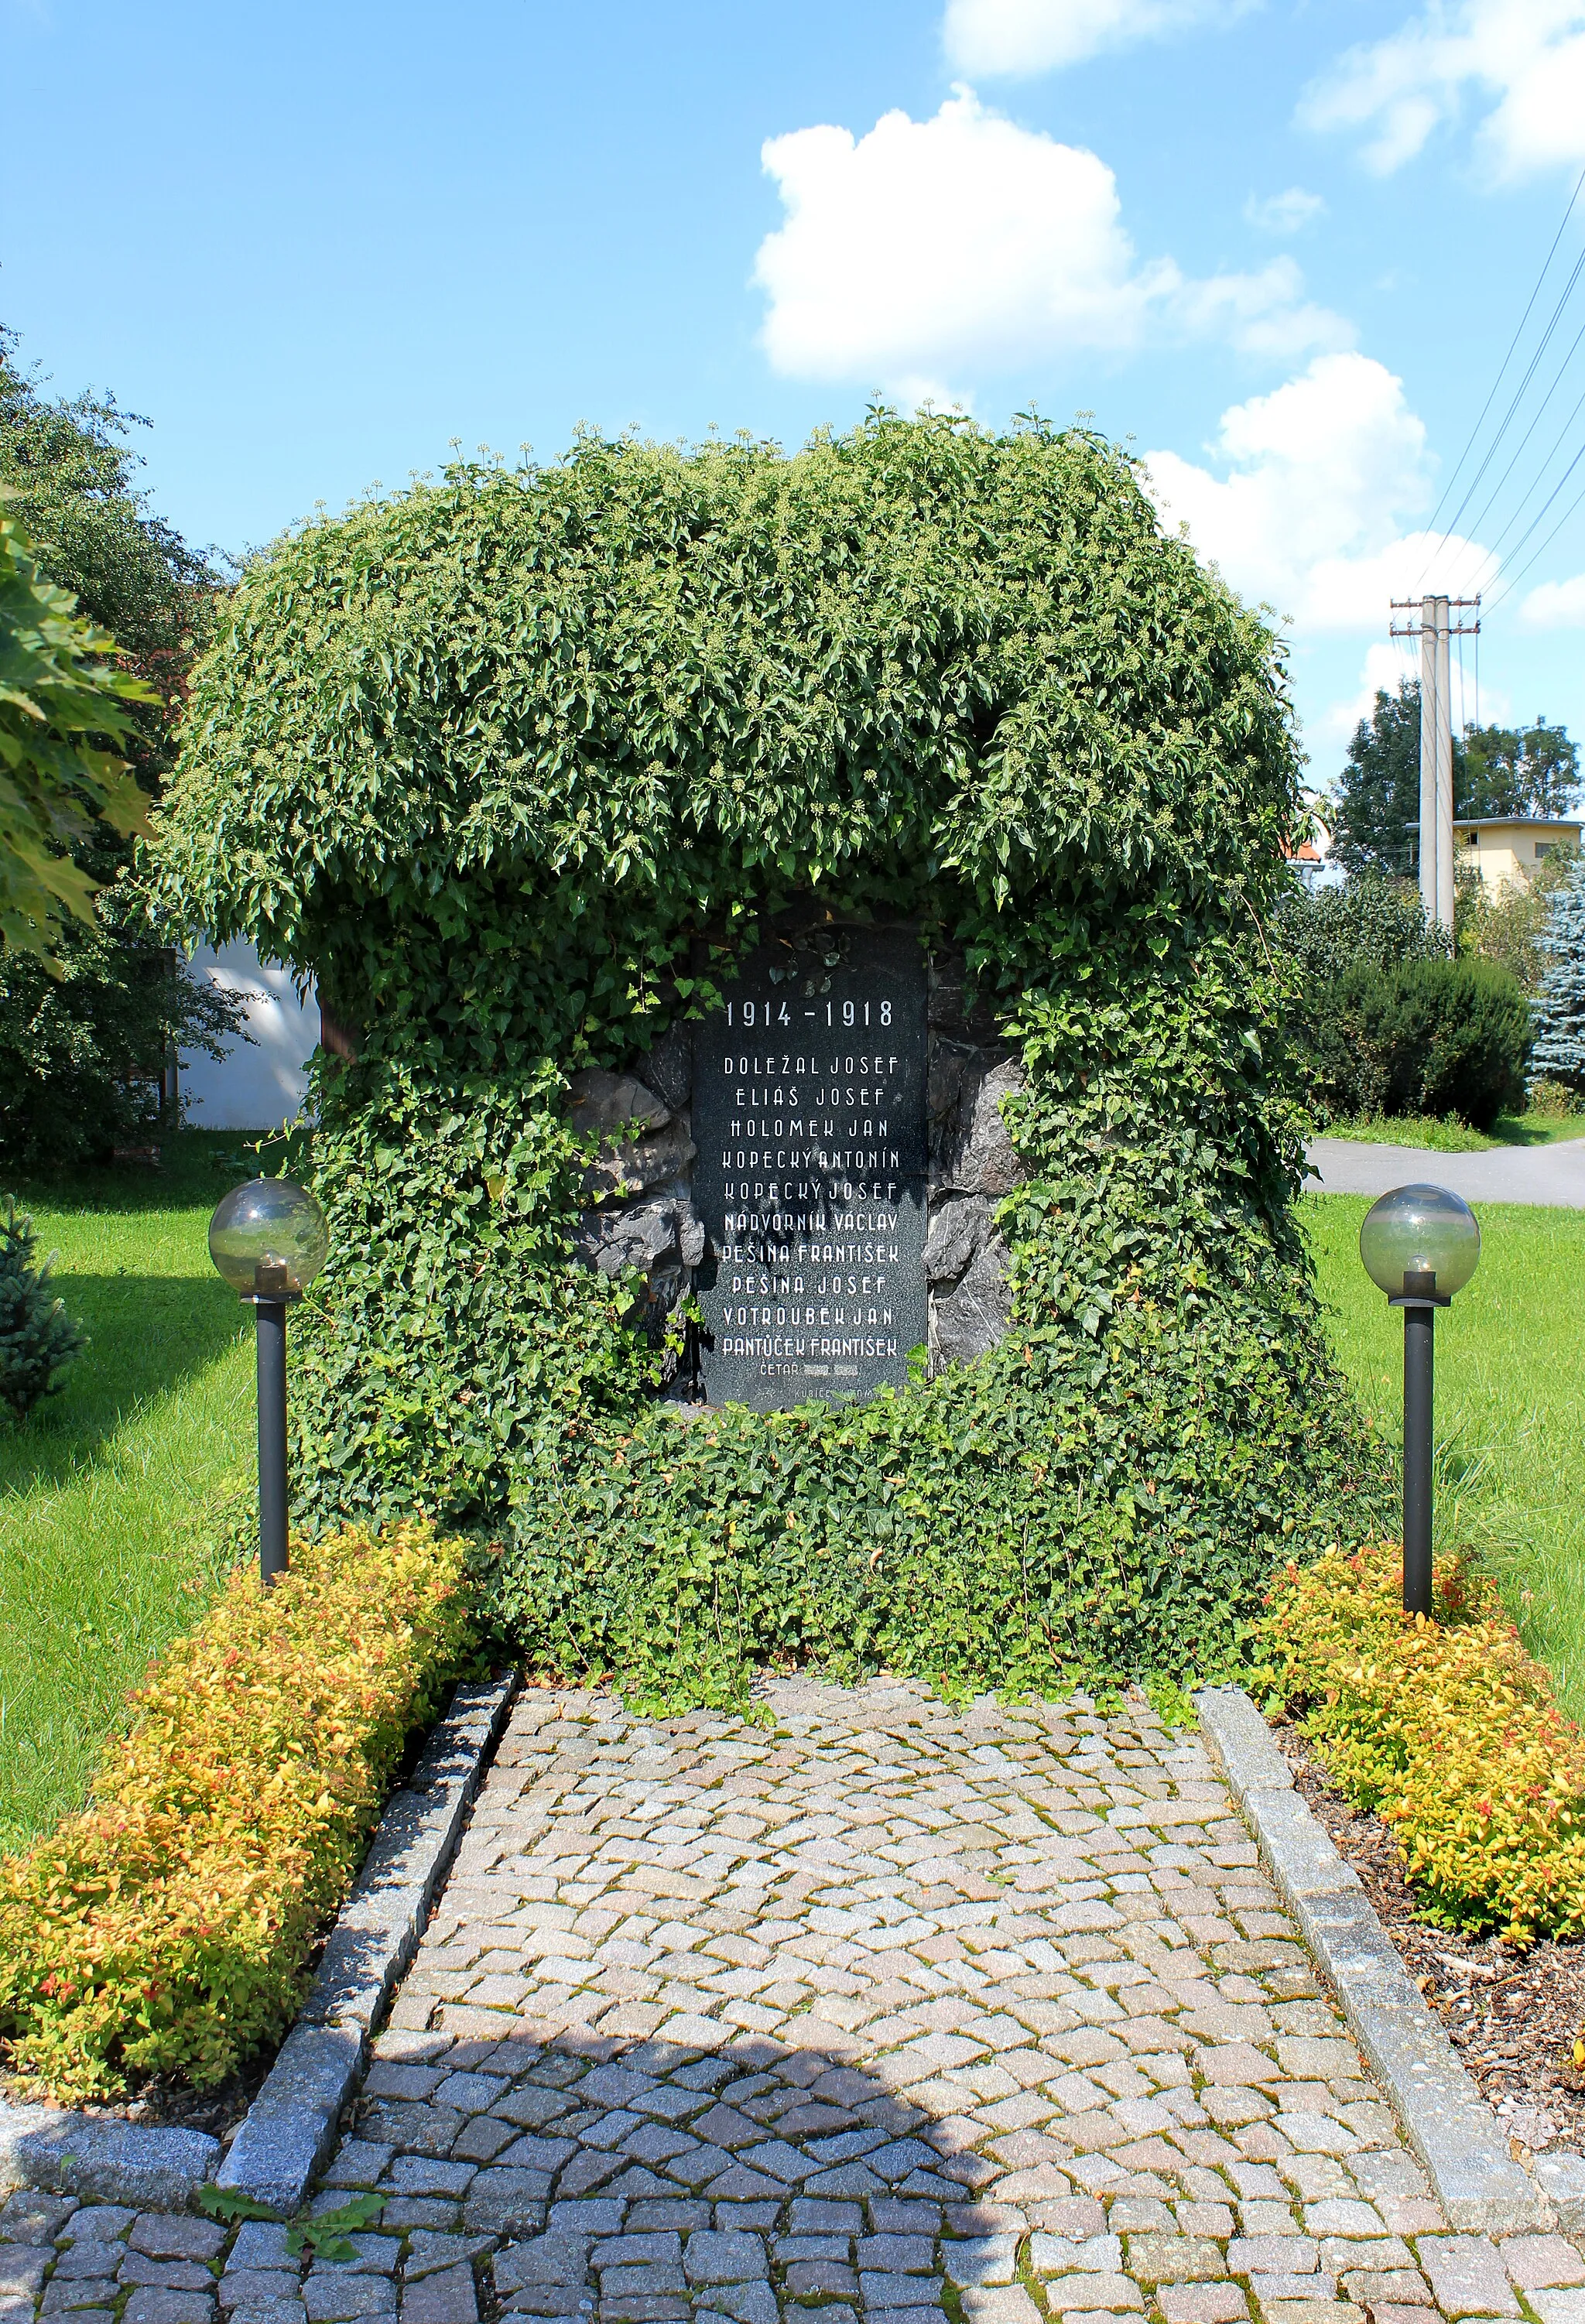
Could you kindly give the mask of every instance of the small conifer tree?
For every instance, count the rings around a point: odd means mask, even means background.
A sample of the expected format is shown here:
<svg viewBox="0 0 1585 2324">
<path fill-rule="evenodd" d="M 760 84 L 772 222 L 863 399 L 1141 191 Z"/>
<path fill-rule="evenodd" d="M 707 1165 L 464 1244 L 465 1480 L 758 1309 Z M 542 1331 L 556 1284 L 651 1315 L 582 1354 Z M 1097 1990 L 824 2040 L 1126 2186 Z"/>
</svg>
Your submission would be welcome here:
<svg viewBox="0 0 1585 2324">
<path fill-rule="evenodd" d="M 1553 899 L 1544 940 L 1553 963 L 1544 978 L 1534 1009 L 1536 1038 L 1530 1062 L 1531 1075 L 1563 1083 L 1585 1094 L 1585 861 L 1582 857 L 1569 882 Z"/>
<path fill-rule="evenodd" d="M 66 1367 L 86 1343 L 84 1336 L 67 1314 L 63 1301 L 52 1292 L 49 1280 L 52 1259 L 37 1259 L 37 1236 L 30 1218 L 8 1198 L 4 1217 L 0 1217 L 0 1405 L 21 1423 L 37 1401 L 60 1389 Z"/>
</svg>

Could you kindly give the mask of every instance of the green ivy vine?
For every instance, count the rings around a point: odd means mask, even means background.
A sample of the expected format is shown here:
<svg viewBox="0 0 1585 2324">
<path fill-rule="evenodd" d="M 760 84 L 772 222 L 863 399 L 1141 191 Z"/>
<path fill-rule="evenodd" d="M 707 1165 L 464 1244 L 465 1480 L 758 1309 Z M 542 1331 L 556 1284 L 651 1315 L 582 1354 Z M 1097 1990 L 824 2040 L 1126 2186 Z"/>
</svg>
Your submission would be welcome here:
<svg viewBox="0 0 1585 2324">
<path fill-rule="evenodd" d="M 646 1703 L 740 1701 L 756 1664 L 804 1659 L 846 1675 L 884 1666 L 958 1688 L 1180 1677 L 1225 1663 L 1276 1558 L 1361 1534 L 1387 1509 L 1384 1470 L 1326 1351 L 1291 1200 L 1300 1180 L 1300 1119 L 1276 1067 L 1283 991 L 1264 933 L 1300 799 L 1281 653 L 1268 631 L 1158 526 L 1129 457 L 1089 433 L 875 413 L 792 456 L 748 440 L 689 449 L 586 437 L 552 467 L 462 466 L 285 538 L 251 568 L 197 681 L 156 851 L 168 896 L 217 939 L 243 932 L 306 972 L 358 1039 L 355 1064 L 319 1056 L 312 1170 L 332 1222 L 332 1259 L 298 1330 L 293 1383 L 298 1504 L 309 1521 L 419 1508 L 485 1542 L 494 1616 L 525 1655 L 556 1670 L 613 1673 Z M 1013 1326 L 990 1356 L 855 1409 L 689 1410 L 656 1397 L 656 1358 L 626 1325 L 632 1296 L 574 1260 L 585 1156 L 562 1113 L 568 1070 L 633 1061 L 731 967 L 766 916 L 814 899 L 840 917 L 905 913 L 962 953 L 1026 1066 L 1009 1123 L 1029 1176 L 1000 1212 L 1013 1259 Z"/>
</svg>

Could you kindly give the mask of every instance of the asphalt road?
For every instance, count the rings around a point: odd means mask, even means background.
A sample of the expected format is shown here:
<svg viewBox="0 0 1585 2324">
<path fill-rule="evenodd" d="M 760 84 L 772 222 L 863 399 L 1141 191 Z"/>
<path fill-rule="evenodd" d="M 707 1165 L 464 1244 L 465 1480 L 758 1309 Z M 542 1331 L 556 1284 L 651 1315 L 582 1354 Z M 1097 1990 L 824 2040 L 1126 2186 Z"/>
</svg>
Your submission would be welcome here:
<svg viewBox="0 0 1585 2324">
<path fill-rule="evenodd" d="M 1585 1208 L 1585 1138 L 1533 1148 L 1501 1148 L 1478 1153 L 1457 1154 L 1320 1138 L 1308 1146 L 1309 1184 L 1322 1191 L 1378 1195 L 1402 1185 L 1427 1182 L 1443 1186 L 1470 1203 L 1497 1202 Z"/>
</svg>

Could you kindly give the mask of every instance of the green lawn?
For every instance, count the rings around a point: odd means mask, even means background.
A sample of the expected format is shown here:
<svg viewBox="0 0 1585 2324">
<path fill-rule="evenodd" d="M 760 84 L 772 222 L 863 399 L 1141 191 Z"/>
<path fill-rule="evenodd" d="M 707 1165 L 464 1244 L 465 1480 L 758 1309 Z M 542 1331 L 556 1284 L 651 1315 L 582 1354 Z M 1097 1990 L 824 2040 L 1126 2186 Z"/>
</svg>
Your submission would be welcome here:
<svg viewBox="0 0 1585 2324">
<path fill-rule="evenodd" d="M 1585 1213 L 1518 1205 L 1479 1205 L 1483 1246 L 1479 1271 L 1436 1324 L 1437 1550 L 1469 1545 L 1493 1570 L 1533 1651 L 1551 1666 L 1570 1711 L 1585 1720 Z M 1299 1212 L 1313 1251 L 1336 1352 L 1367 1407 L 1395 1442 L 1401 1442 L 1403 1325 L 1359 1265 L 1356 1240 L 1368 1197 L 1312 1194 L 1303 1198 Z"/>
<path fill-rule="evenodd" d="M 1485 1151 L 1502 1147 L 1542 1145 L 1585 1137 L 1585 1115 L 1554 1116 L 1529 1113 L 1498 1116 L 1489 1134 L 1476 1130 L 1451 1116 L 1443 1119 L 1426 1117 L 1376 1118 L 1337 1120 L 1322 1135 L 1359 1142 L 1405 1146 L 1446 1152 Z"/>
<path fill-rule="evenodd" d="M 251 1487 L 254 1399 L 247 1314 L 212 1270 L 205 1242 L 207 1218 L 221 1192 L 256 1167 L 231 1137 L 188 1133 L 161 1173 L 124 1167 L 14 1186 L 34 1218 L 43 1249 L 59 1250 L 55 1278 L 69 1309 L 92 1337 L 62 1392 L 39 1406 L 23 1429 L 0 1427 L 0 1848 L 14 1846 L 80 1803 L 100 1744 L 152 1653 L 197 1618 L 220 1582 L 219 1520 Z"/>
</svg>

